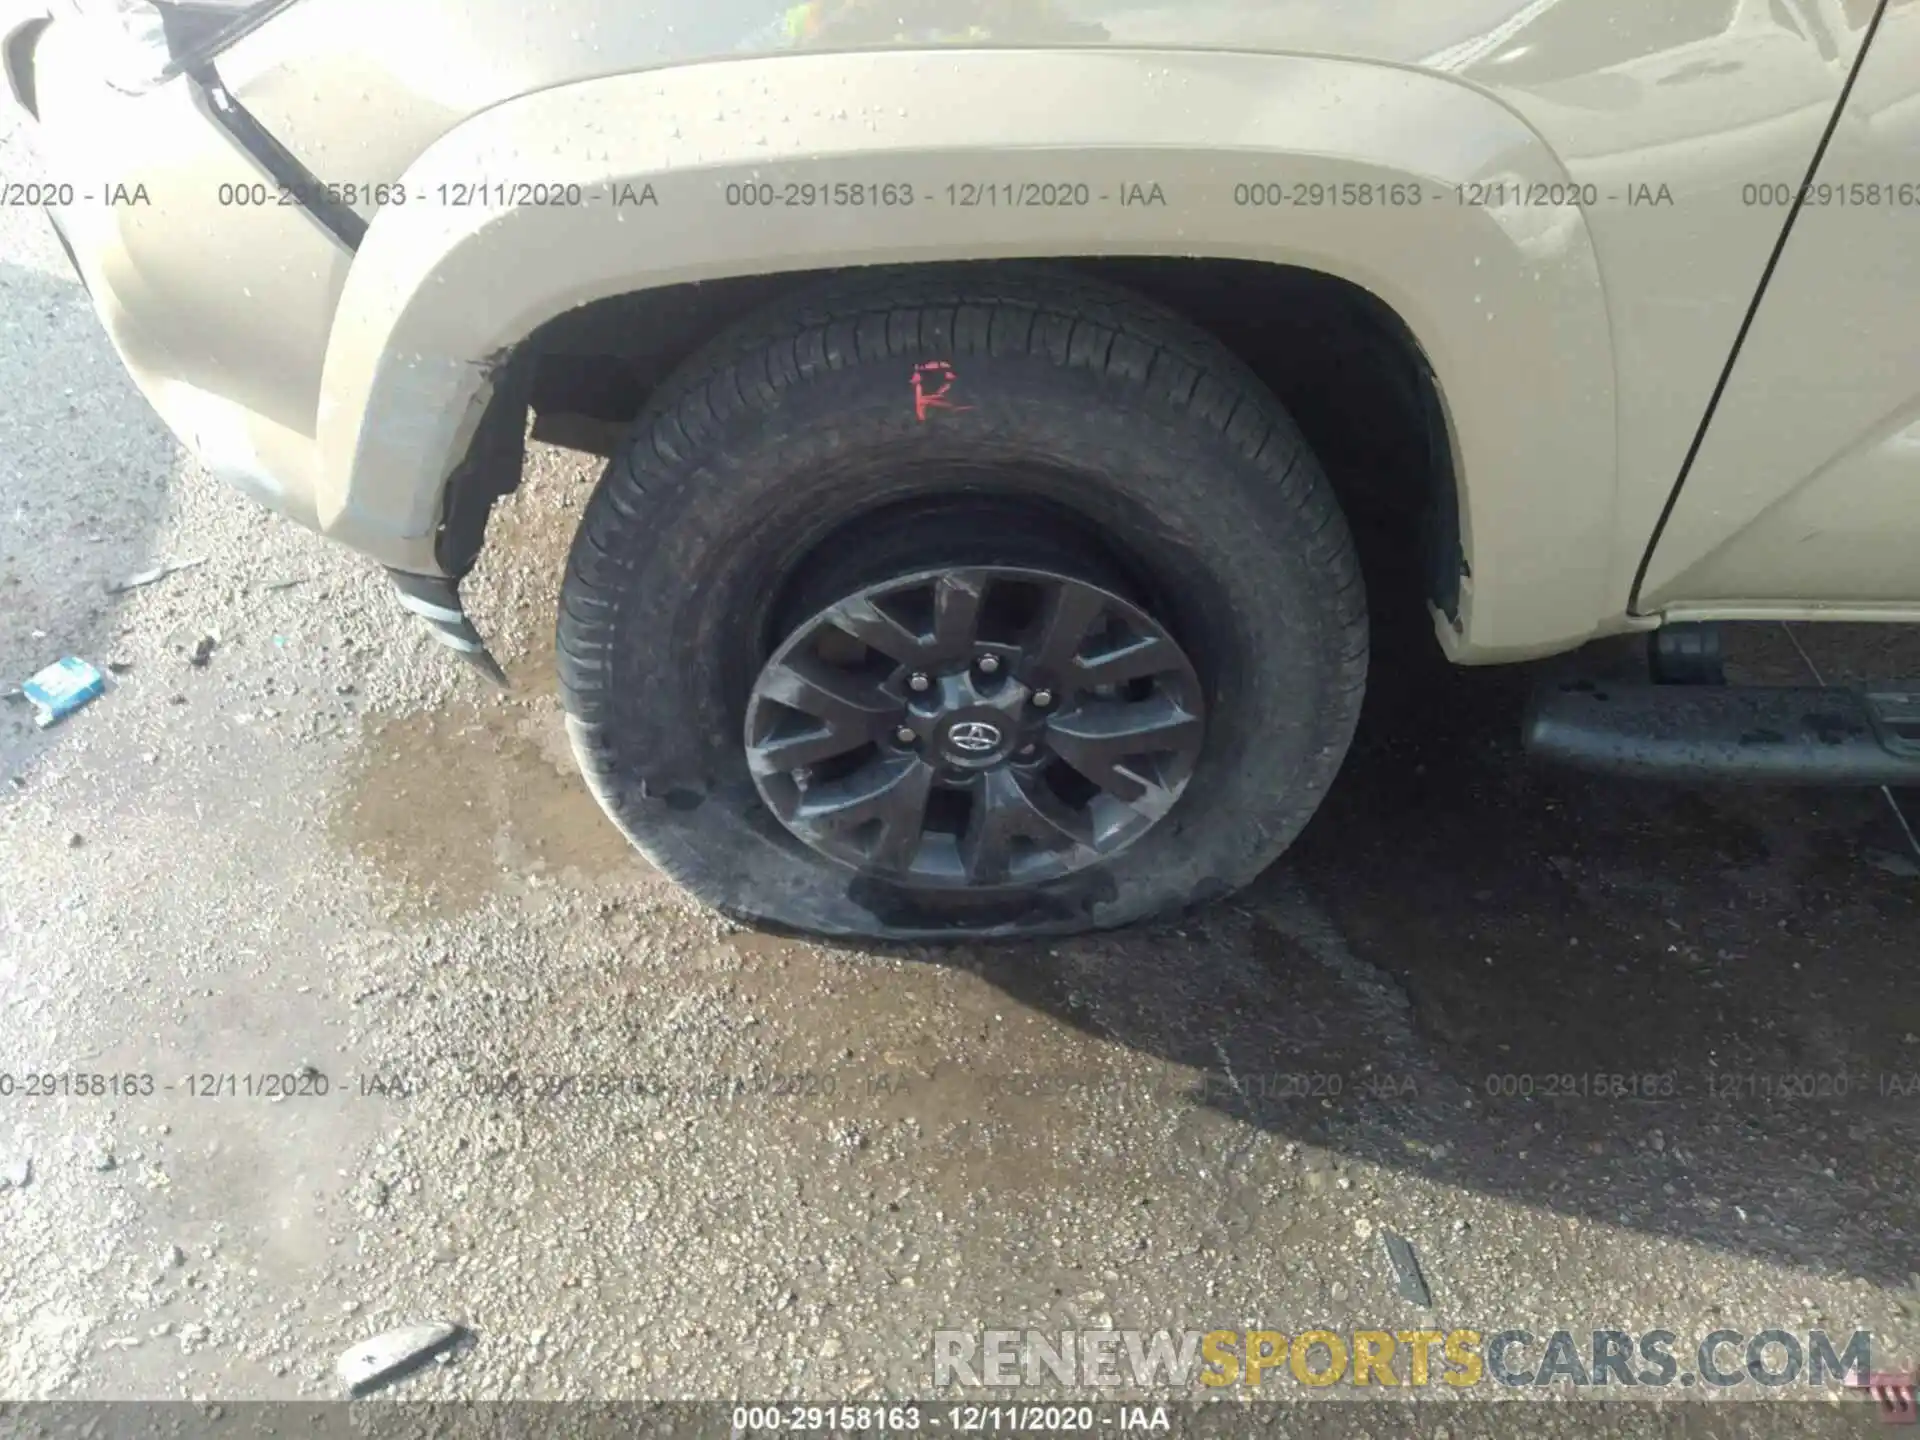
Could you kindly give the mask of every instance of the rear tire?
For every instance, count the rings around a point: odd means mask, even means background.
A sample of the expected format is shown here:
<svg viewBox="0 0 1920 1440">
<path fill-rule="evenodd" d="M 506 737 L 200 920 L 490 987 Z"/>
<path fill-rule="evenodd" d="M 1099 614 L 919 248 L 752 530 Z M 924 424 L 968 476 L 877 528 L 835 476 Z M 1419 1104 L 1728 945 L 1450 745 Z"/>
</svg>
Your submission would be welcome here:
<svg viewBox="0 0 1920 1440">
<path fill-rule="evenodd" d="M 1175 314 L 1118 288 L 1041 267 L 866 271 L 800 294 L 724 335 L 661 387 L 588 503 L 564 581 L 557 648 L 568 729 L 585 776 L 608 814 L 657 867 L 700 899 L 740 919 L 818 934 L 894 940 L 1030 935 L 1109 927 L 1220 896 L 1248 882 L 1288 846 L 1320 803 L 1348 747 L 1364 687 L 1367 638 L 1363 585 L 1344 518 L 1290 415 L 1227 350 Z M 813 798 L 857 792 L 877 774 L 933 785 L 922 838 Z M 922 639 L 840 652 L 846 600 L 873 596 Z M 1110 597 L 1073 660 L 1036 637 L 1064 590 Z M 995 596 L 976 630 L 937 633 L 930 596 L 964 594 L 984 575 Z M 796 693 L 779 657 L 804 652 L 809 676 L 831 655 L 829 690 L 860 693 L 853 711 Z M 1160 670 L 1108 683 L 1118 646 L 1151 630 Z M 767 755 L 812 757 L 841 724 L 873 727 L 858 749 L 786 772 Z M 1171 718 L 1146 741 L 1100 731 L 1149 713 Z M 1112 765 L 1087 761 L 1093 743 L 1153 745 Z M 1020 815 L 990 822 L 989 793 L 1014 796 Z"/>
</svg>

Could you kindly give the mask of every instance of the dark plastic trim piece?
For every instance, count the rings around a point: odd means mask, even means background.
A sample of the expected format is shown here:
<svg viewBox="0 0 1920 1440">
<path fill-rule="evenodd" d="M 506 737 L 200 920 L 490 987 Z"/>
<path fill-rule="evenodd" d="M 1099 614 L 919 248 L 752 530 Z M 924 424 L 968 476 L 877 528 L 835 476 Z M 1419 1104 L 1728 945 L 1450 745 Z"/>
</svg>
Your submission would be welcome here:
<svg viewBox="0 0 1920 1440">
<path fill-rule="evenodd" d="M 346 249 L 356 252 L 364 238 L 368 222 L 349 207 L 331 198 L 319 178 L 262 126 L 226 88 L 212 65 L 207 63 L 189 72 L 207 103 L 209 113 L 241 148 L 260 164 L 279 187 L 299 199 L 304 209 Z"/>
<path fill-rule="evenodd" d="M 250 7 L 236 18 L 210 16 L 189 0 L 171 0 L 161 6 L 163 29 L 174 57 L 161 73 L 159 80 L 163 83 L 183 74 L 192 73 L 290 7 L 297 0 L 268 0 Z"/>
<path fill-rule="evenodd" d="M 1523 728 L 1523 746 L 1536 758 L 1611 775 L 1684 781 L 1718 780 L 1778 785 L 1880 786 L 1920 784 L 1920 681 L 1888 684 L 1871 689 L 1635 684 L 1579 680 L 1541 683 L 1533 692 Z"/>
<path fill-rule="evenodd" d="M 1430 482 L 1425 520 L 1429 599 L 1456 631 L 1461 629 L 1460 604 L 1463 580 L 1471 577 L 1462 542 L 1458 486 L 1446 416 L 1440 401 L 1438 380 L 1424 354 L 1419 354 L 1419 400 L 1428 440 Z"/>
<path fill-rule="evenodd" d="M 35 48 L 41 35 L 52 22 L 47 16 L 26 21 L 4 39 L 4 49 L 0 56 L 0 64 L 4 69 L 8 87 L 16 102 L 35 120 L 39 119 L 37 104 L 37 84 L 33 60 Z"/>
<path fill-rule="evenodd" d="M 57 215 L 53 209 L 47 208 L 44 212 L 48 221 L 76 279 L 87 293 L 91 295 L 90 285 L 69 239 L 62 227 Z"/>
<path fill-rule="evenodd" d="M 388 573 L 399 591 L 401 604 L 427 624 L 430 634 L 502 688 L 508 688 L 509 683 L 503 670 L 487 650 L 483 640 L 465 613 L 459 595 L 459 582 L 455 579 L 390 569 Z"/>
<path fill-rule="evenodd" d="M 500 499 L 516 490 L 521 482 L 525 464 L 529 396 L 535 367 L 529 351 L 524 347 L 488 358 L 485 366 L 494 387 L 466 452 L 444 484 L 441 517 L 434 541 L 434 559 L 445 574 L 461 579 L 474 567 L 483 545 L 490 513 Z"/>
<path fill-rule="evenodd" d="M 1727 682 L 1720 626 L 1715 622 L 1678 622 L 1668 624 L 1650 633 L 1648 647 L 1649 669 L 1656 683 L 1721 685 Z"/>
</svg>

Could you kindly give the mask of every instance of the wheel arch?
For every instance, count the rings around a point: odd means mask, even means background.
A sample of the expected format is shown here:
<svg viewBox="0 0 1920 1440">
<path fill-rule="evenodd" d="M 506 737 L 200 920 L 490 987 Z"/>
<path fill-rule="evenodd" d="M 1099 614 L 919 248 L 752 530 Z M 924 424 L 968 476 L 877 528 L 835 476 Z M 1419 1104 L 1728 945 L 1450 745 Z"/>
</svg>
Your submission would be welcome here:
<svg viewBox="0 0 1920 1440">
<path fill-rule="evenodd" d="M 1597 264 L 1578 209 L 1493 212 L 1453 203 L 1453 186 L 1497 176 L 1555 183 L 1565 174 L 1542 140 L 1497 102 L 1452 81 L 1386 66 L 1282 56 L 964 51 L 940 57 L 875 52 L 728 62 L 582 82 L 514 100 L 467 120 L 421 156 L 404 179 L 410 198 L 377 214 L 346 281 L 326 361 L 320 419 L 322 528 L 393 565 L 443 573 L 471 562 L 490 501 L 518 479 L 520 420 L 543 336 L 562 318 L 620 295 L 756 279 L 770 295 L 822 268 L 1095 256 L 1103 267 L 1187 257 L 1325 276 L 1374 298 L 1420 359 L 1453 507 L 1440 523 L 1460 563 L 1434 572 L 1442 642 L 1459 660 L 1509 659 L 1577 644 L 1608 621 L 1605 589 L 1615 501 L 1613 359 Z M 915 204 L 857 209 L 728 206 L 726 186 L 793 181 L 911 186 Z M 1264 208 L 1235 203 L 1235 185 L 1267 182 L 1419 184 L 1419 206 Z M 1085 184 L 1089 195 L 1139 194 L 1147 203 L 1017 206 L 936 204 L 947 185 Z M 467 204 L 432 203 L 439 191 L 509 175 L 552 187 L 579 186 L 582 203 L 527 204 L 499 191 Z M 861 96 L 865 108 L 827 109 L 820 96 Z"/>
</svg>

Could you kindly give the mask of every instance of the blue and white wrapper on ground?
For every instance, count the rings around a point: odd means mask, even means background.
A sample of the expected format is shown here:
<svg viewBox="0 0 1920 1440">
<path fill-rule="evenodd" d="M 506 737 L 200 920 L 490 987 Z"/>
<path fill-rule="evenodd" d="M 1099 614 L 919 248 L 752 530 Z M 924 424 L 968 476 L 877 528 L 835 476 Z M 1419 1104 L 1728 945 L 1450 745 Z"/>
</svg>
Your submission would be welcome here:
<svg viewBox="0 0 1920 1440">
<path fill-rule="evenodd" d="M 100 671 L 86 661 L 73 657 L 67 657 L 41 670 L 22 685 L 21 692 L 36 708 L 36 724 L 41 728 L 47 728 L 83 707 L 102 694 L 106 685 Z"/>
</svg>

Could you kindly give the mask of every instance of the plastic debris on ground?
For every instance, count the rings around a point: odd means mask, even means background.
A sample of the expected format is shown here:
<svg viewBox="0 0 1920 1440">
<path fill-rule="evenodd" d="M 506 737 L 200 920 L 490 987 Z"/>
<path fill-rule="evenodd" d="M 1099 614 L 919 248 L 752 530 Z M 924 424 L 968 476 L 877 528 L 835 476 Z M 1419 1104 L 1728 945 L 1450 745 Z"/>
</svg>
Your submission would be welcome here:
<svg viewBox="0 0 1920 1440">
<path fill-rule="evenodd" d="M 91 702 L 104 692 L 105 680 L 101 672 L 89 663 L 76 657 L 67 657 L 50 665 L 27 680 L 21 687 L 22 693 L 37 708 L 36 724 L 43 729 L 55 724 Z"/>
<path fill-rule="evenodd" d="M 336 1362 L 336 1375 L 354 1396 L 358 1396 L 410 1372 L 447 1351 L 464 1333 L 456 1326 L 442 1321 L 401 1327 L 358 1343 L 341 1355 Z"/>
</svg>

